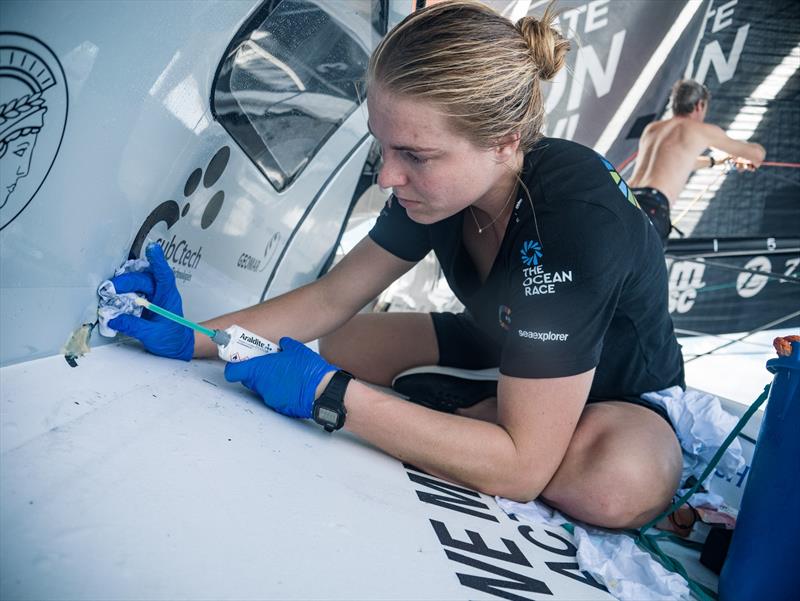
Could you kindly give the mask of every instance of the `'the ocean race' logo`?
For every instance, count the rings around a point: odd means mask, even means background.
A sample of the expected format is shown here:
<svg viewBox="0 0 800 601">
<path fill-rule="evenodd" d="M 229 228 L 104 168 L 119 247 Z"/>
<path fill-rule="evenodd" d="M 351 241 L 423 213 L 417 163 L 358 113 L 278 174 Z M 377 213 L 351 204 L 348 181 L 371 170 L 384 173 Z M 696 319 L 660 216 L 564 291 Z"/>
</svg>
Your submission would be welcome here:
<svg viewBox="0 0 800 601">
<path fill-rule="evenodd" d="M 522 270 L 522 285 L 525 296 L 552 294 L 556 292 L 556 284 L 573 281 L 573 275 L 571 270 L 550 272 L 545 271 L 542 263 L 543 255 L 542 244 L 537 241 L 528 240 L 524 242 L 520 250 L 521 260 L 525 266 Z"/>
</svg>

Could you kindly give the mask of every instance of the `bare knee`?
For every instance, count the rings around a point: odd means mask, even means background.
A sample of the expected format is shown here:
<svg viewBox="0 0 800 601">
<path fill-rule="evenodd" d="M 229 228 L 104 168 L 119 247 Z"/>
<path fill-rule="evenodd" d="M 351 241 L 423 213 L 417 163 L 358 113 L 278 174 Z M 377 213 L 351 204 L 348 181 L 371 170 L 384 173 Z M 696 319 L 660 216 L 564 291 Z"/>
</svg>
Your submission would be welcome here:
<svg viewBox="0 0 800 601">
<path fill-rule="evenodd" d="M 603 428 L 596 420 L 579 426 L 565 458 L 554 477 L 542 493 L 542 497 L 563 512 L 579 520 L 607 528 L 627 528 L 640 526 L 656 516 L 668 506 L 677 487 L 681 471 L 681 454 L 677 441 L 672 433 L 657 425 L 654 432 L 631 432 L 628 439 L 617 430 Z"/>
<path fill-rule="evenodd" d="M 385 374 L 378 376 L 369 369 L 369 362 L 364 359 L 365 355 L 369 353 L 369 343 L 364 341 L 369 331 L 369 323 L 365 323 L 362 315 L 356 315 L 342 326 L 319 339 L 319 353 L 329 362 L 353 374 L 358 378 L 382 384 L 386 378 Z"/>
<path fill-rule="evenodd" d="M 319 342 L 320 353 L 326 360 L 354 374 L 357 378 L 376 384 L 388 386 L 397 374 L 412 367 L 436 364 L 438 360 L 438 346 L 431 318 L 428 314 L 414 313 L 363 313 L 355 316 L 336 330 L 321 338 Z"/>
<path fill-rule="evenodd" d="M 590 522 L 603 527 L 612 528 L 631 528 L 641 526 L 664 510 L 669 504 L 677 484 L 673 485 L 673 476 L 668 468 L 656 461 L 652 466 L 630 458 L 623 458 L 608 466 L 611 472 L 608 484 L 597 491 L 595 501 L 589 509 L 591 516 Z"/>
<path fill-rule="evenodd" d="M 542 496 L 551 504 L 563 512 L 577 519 L 598 526 L 608 528 L 630 528 L 642 525 L 663 511 L 671 500 L 674 489 L 668 482 L 672 480 L 665 471 L 645 468 L 642 464 L 623 460 L 604 467 L 605 475 L 587 474 L 584 487 L 578 484 L 558 489 L 546 488 Z"/>
<path fill-rule="evenodd" d="M 341 348 L 341 343 L 345 337 L 341 336 L 341 328 L 320 338 L 318 342 L 319 348 L 319 353 L 328 361 L 332 363 L 337 363 L 338 352 Z"/>
</svg>

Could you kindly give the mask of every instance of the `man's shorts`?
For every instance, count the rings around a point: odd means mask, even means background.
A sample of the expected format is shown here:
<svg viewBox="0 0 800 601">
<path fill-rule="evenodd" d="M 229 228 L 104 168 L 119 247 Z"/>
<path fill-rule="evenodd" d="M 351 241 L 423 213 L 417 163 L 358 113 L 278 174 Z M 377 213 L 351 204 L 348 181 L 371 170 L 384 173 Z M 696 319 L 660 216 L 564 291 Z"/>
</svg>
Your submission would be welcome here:
<svg viewBox="0 0 800 601">
<path fill-rule="evenodd" d="M 471 370 L 478 370 L 498 367 L 500 363 L 501 349 L 500 345 L 482 331 L 468 312 L 458 313 L 443 312 L 445 313 L 431 313 L 439 350 L 439 366 Z M 644 407 L 657 413 L 675 430 L 664 408 L 637 396 L 625 396 L 613 399 L 603 399 L 590 396 L 586 403 L 614 401 L 626 402 Z"/>
<path fill-rule="evenodd" d="M 657 189 L 648 187 L 631 189 L 640 205 L 645 212 L 656 229 L 664 245 L 666 242 L 672 227 L 671 222 L 669 201 L 665 195 Z"/>
</svg>

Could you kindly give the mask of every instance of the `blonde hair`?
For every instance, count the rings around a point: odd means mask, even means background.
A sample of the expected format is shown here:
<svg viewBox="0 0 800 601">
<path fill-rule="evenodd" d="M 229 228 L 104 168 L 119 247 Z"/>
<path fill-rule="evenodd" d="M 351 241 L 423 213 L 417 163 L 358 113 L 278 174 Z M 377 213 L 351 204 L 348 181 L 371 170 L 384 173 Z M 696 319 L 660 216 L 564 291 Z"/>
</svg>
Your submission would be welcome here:
<svg viewBox="0 0 800 601">
<path fill-rule="evenodd" d="M 388 33 L 371 56 L 367 76 L 368 86 L 376 85 L 385 91 L 429 102 L 448 116 L 454 129 L 480 147 L 490 148 L 509 135 L 520 134 L 520 150 L 527 153 L 539 139 L 544 120 L 544 109 L 540 81 L 552 79 L 564 65 L 569 44 L 550 24 L 555 17 L 552 1 L 541 20 L 526 15 L 515 24 L 483 4 L 470 0 L 448 0 L 414 12 Z"/>
</svg>

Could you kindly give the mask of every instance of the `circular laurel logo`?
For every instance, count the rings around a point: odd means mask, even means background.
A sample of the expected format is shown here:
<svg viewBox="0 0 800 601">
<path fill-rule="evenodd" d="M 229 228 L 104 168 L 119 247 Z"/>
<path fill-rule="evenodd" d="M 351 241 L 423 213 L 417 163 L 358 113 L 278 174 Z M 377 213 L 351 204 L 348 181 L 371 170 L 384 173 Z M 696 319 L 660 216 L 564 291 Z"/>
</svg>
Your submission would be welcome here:
<svg viewBox="0 0 800 601">
<path fill-rule="evenodd" d="M 0 32 L 0 231 L 24 211 L 41 187 L 51 169 L 59 150 L 64 133 L 68 109 L 68 97 L 66 79 L 60 63 L 52 51 L 43 42 L 24 34 Z"/>
</svg>

